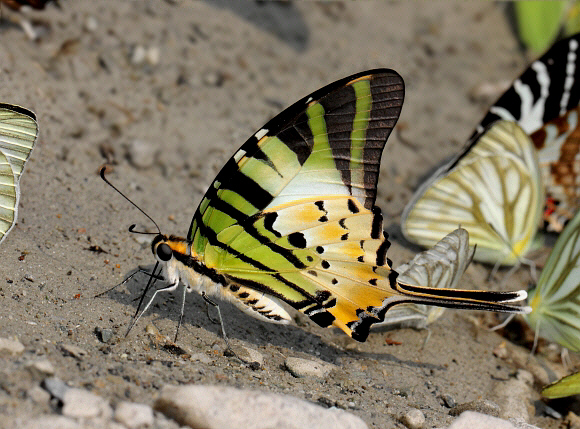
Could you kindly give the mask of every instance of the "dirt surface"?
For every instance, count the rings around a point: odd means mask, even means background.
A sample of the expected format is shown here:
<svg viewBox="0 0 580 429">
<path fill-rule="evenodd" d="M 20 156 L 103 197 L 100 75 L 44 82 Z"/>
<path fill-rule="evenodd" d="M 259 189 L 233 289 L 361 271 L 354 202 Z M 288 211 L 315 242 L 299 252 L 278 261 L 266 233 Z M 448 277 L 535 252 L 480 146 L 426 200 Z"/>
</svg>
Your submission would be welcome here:
<svg viewBox="0 0 580 429">
<path fill-rule="evenodd" d="M 420 408 L 427 418 L 427 427 L 446 427 L 452 420 L 444 396 L 460 403 L 482 398 L 494 400 L 493 388 L 511 377 L 517 367 L 492 353 L 506 339 L 482 327 L 491 320 L 475 313 L 447 311 L 432 327 L 429 343 L 422 349 L 425 333 L 407 329 L 371 334 L 367 342 L 359 345 L 337 330 L 319 328 L 303 316 L 297 317 L 299 327 L 270 325 L 252 319 L 229 305 L 221 306 L 233 349 L 252 348 L 264 356 L 263 369 L 253 370 L 226 356 L 219 327 L 208 320 L 202 298 L 188 295 L 185 318 L 177 344 L 199 360 L 191 361 L 173 353 L 144 328 L 153 323 L 162 335 L 173 337 L 179 314 L 180 294 L 160 298 L 125 339 L 124 334 L 147 278 L 143 274 L 99 298 L 93 296 L 122 281 L 139 266 L 153 266 L 147 237 L 128 233 L 127 227 L 136 222 L 138 229 L 155 231 L 146 218 L 103 183 L 97 174 L 101 164 L 112 163 L 109 178 L 157 221 L 164 233 L 186 234 L 192 215 L 208 185 L 229 156 L 257 129 L 288 104 L 331 81 L 362 70 L 378 67 L 394 68 L 405 78 L 406 94 L 398 134 L 393 132 L 383 156 L 377 203 L 382 209 L 392 244 L 388 255 L 396 266 L 409 260 L 419 249 L 403 241 L 398 225 L 401 211 L 421 179 L 430 169 L 458 150 L 505 83 L 516 77 L 528 63 L 510 29 L 503 5 L 492 2 L 295 2 L 284 4 L 218 1 L 60 1 L 60 6 L 27 15 L 41 37 L 32 42 L 14 21 L 23 17 L 4 9 L 0 32 L 0 102 L 22 105 L 36 112 L 41 134 L 22 179 L 19 222 L 0 248 L 0 338 L 17 337 L 27 349 L 19 357 L 0 357 L 0 415 L 6 428 L 19 419 L 55 412 L 49 405 L 32 401 L 26 393 L 36 382 L 23 367 L 30 361 L 45 357 L 55 366 L 56 376 L 73 386 L 83 387 L 114 402 L 128 400 L 151 404 L 162 385 L 185 383 L 223 384 L 289 394 L 328 406 L 334 404 L 362 417 L 371 428 L 404 427 L 397 417 L 410 408 Z M 331 362 L 338 368 L 326 379 L 294 378 L 282 365 L 288 356 Z M 497 288 L 498 282 L 485 283 L 489 267 L 474 263 L 463 278 L 465 288 Z M 535 414 L 531 403 L 531 423 L 544 428 L 557 428 L 561 421 Z M 526 288 L 529 277 L 524 270 L 508 280 L 508 289 Z M 86 354 L 75 359 L 63 351 L 62 345 L 79 346 Z M 478 91 L 485 82 L 498 86 L 487 98 Z M 103 344 L 97 329 L 113 330 L 113 339 Z M 563 412 L 573 402 L 551 404 Z"/>
</svg>

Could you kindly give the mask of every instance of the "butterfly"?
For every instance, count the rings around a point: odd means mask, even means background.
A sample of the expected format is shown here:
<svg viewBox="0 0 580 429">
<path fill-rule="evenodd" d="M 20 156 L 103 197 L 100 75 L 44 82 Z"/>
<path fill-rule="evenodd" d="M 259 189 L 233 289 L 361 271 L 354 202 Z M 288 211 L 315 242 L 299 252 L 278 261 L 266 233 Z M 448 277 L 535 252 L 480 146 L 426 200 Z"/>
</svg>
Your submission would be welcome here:
<svg viewBox="0 0 580 429">
<path fill-rule="evenodd" d="M 541 219 L 544 201 L 544 192 L 537 155 L 529 137 L 517 124 L 507 121 L 498 121 L 472 142 L 456 157 L 441 167 L 418 188 L 402 215 L 402 232 L 407 239 L 426 247 L 434 245 L 440 238 L 460 225 L 469 231 L 471 242 L 477 246 L 474 256 L 475 260 L 491 264 L 514 265 L 523 260 L 525 255 L 532 246 Z"/>
<path fill-rule="evenodd" d="M 580 372 L 576 372 L 544 387 L 541 392 L 543 396 L 547 398 L 552 399 L 560 398 L 580 394 Z"/>
<path fill-rule="evenodd" d="M 396 270 L 399 274 L 398 281 L 410 284 L 434 288 L 455 288 L 473 258 L 475 248 L 469 246 L 469 234 L 464 228 L 458 228 L 444 237 L 432 248 L 418 254 L 407 264 L 400 265 Z M 418 329 L 424 329 L 444 314 L 444 308 L 428 306 L 423 304 L 405 304 L 394 307 L 386 315 L 384 321 L 377 326 L 394 326 Z"/>
<path fill-rule="evenodd" d="M 530 290 L 528 300 L 532 312 L 524 316 L 530 327 L 536 331 L 536 338 L 540 336 L 557 343 L 571 351 L 580 352 L 580 210 L 560 234 L 553 249 L 550 254 L 541 274 L 536 287 Z"/>
<path fill-rule="evenodd" d="M 168 286 L 155 291 L 141 314 L 148 308 L 158 292 L 175 290 L 181 281 L 185 285 L 184 292 L 195 290 L 205 297 L 213 296 L 230 301 L 247 313 L 263 321 L 287 323 L 291 320 L 285 304 L 305 314 L 321 327 L 336 326 L 357 341 L 365 341 L 371 325 L 384 320 L 385 314 L 393 305 L 411 303 L 523 313 L 529 309 L 505 304 L 526 299 L 525 291 L 508 292 L 476 291 L 422 287 L 398 281 L 387 254 L 390 244 L 384 231 L 381 210 L 374 205 L 382 153 L 388 137 L 399 117 L 404 97 L 404 82 L 398 73 L 387 69 L 375 69 L 349 76 L 328 85 L 299 100 L 271 120 L 244 143 L 217 175 L 196 210 L 185 238 L 157 233 L 150 246 L 157 261 L 146 290 L 154 279 L 159 264 Z"/>
<path fill-rule="evenodd" d="M 34 146 L 38 130 L 35 114 L 22 107 L 6 104 L 0 104 L 0 243 L 3 241 L 14 225 L 17 217 L 18 205 L 20 194 L 19 180 L 26 162 Z"/>
<path fill-rule="evenodd" d="M 580 84 L 580 33 L 555 43 L 541 58 L 532 63 L 504 94 L 490 107 L 488 112 L 476 129 L 473 137 L 482 132 L 491 124 L 499 119 L 504 119 L 516 122 L 531 137 L 537 151 L 543 179 L 546 190 L 546 209 L 544 217 L 546 231 L 560 232 L 565 224 L 580 208 L 580 124 L 579 120 Z"/>
</svg>

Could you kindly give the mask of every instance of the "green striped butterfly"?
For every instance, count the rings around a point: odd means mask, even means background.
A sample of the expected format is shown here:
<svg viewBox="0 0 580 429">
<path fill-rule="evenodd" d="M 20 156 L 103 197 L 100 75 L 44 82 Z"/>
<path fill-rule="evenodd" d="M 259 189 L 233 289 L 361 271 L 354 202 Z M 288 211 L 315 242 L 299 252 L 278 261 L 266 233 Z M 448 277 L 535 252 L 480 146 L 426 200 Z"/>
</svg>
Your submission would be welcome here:
<svg viewBox="0 0 580 429">
<path fill-rule="evenodd" d="M 536 331 L 536 337 L 540 336 L 557 343 L 566 348 L 576 352 L 580 352 L 580 210 L 560 234 L 541 274 L 536 287 L 529 291 L 528 301 L 532 309 L 531 313 L 526 315 L 526 319 L 531 328 Z"/>
<path fill-rule="evenodd" d="M 0 244 L 14 226 L 17 217 L 18 205 L 20 193 L 19 180 L 26 162 L 36 141 L 37 131 L 36 117 L 32 112 L 19 106 L 0 104 Z"/>
<path fill-rule="evenodd" d="M 402 231 L 407 239 L 426 247 L 434 245 L 441 237 L 455 229 L 459 224 L 469 231 L 472 244 L 478 245 L 473 259 L 492 264 L 513 265 L 522 260 L 531 247 L 542 216 L 544 200 L 544 191 L 536 152 L 529 138 L 515 122 L 498 121 L 472 143 L 456 158 L 442 167 L 418 189 L 402 214 Z"/>
<path fill-rule="evenodd" d="M 541 392 L 543 396 L 547 398 L 552 399 L 560 398 L 580 394 L 580 372 L 576 372 L 544 387 Z"/>
<path fill-rule="evenodd" d="M 395 269 L 400 273 L 397 281 L 432 288 L 452 288 L 456 287 L 461 277 L 471 262 L 475 251 L 474 247 L 469 248 L 469 234 L 464 228 L 458 228 L 444 237 L 432 248 L 418 254 L 407 264 L 403 264 Z M 386 314 L 384 321 L 377 326 L 394 326 L 406 328 L 425 329 L 445 312 L 443 307 L 435 307 L 422 304 L 404 304 L 395 307 Z"/>
<path fill-rule="evenodd" d="M 152 250 L 169 285 L 156 291 L 143 311 L 147 309 L 159 291 L 176 290 L 180 281 L 190 290 L 228 300 L 253 316 L 265 321 L 287 323 L 291 318 L 284 307 L 283 302 L 307 315 L 320 326 L 336 326 L 356 340 L 365 341 L 372 324 L 383 321 L 386 311 L 396 304 L 413 303 L 520 313 L 527 312 L 528 308 L 506 305 L 526 298 L 525 291 L 507 293 L 427 288 L 399 282 L 386 253 L 390 244 L 384 232 L 380 210 L 374 206 L 381 157 L 386 141 L 400 114 L 404 96 L 403 79 L 393 70 L 379 69 L 355 74 L 328 85 L 303 98 L 279 114 L 251 137 L 225 165 L 207 191 L 194 215 L 186 238 L 158 234 L 152 242 Z"/>
</svg>

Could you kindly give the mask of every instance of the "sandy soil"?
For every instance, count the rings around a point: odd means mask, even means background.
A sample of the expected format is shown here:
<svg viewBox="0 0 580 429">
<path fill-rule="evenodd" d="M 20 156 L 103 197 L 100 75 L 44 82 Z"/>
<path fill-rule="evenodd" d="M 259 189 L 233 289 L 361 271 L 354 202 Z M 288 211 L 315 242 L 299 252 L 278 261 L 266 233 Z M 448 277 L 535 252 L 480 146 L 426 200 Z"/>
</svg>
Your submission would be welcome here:
<svg viewBox="0 0 580 429">
<path fill-rule="evenodd" d="M 179 314 L 179 296 L 161 299 L 126 338 L 122 338 L 146 279 L 142 276 L 96 300 L 93 296 L 119 282 L 139 265 L 153 265 L 147 240 L 127 232 L 128 224 L 151 229 L 147 220 L 98 178 L 98 168 L 106 162 L 114 164 L 109 178 L 158 222 L 164 232 L 184 235 L 202 194 L 224 162 L 248 136 L 284 107 L 328 82 L 367 68 L 388 67 L 397 70 L 406 80 L 406 99 L 400 121 L 401 138 L 394 133 L 384 154 L 378 197 L 393 244 L 388 253 L 395 266 L 410 259 L 418 249 L 402 241 L 398 225 L 400 214 L 422 176 L 442 160 L 457 151 L 499 91 L 486 98 L 472 98 L 473 88 L 487 82 L 503 84 L 517 76 L 527 63 L 504 15 L 504 5 L 488 2 L 378 2 L 264 4 L 255 2 L 61 1 L 61 9 L 51 7 L 30 19 L 40 27 L 41 39 L 32 43 L 19 27 L 4 21 L 0 27 L 0 101 L 26 106 L 36 112 L 41 133 L 22 180 L 19 222 L 0 248 L 0 337 L 17 337 L 27 348 L 20 358 L 0 358 L 0 413 L 8 417 L 0 425 L 51 411 L 48 405 L 33 403 L 24 392 L 34 383 L 22 368 L 25 362 L 45 356 L 54 364 L 57 376 L 73 386 L 84 387 L 114 402 L 125 399 L 151 404 L 161 386 L 167 383 L 225 384 L 281 392 L 322 403 L 339 405 L 362 417 L 371 428 L 403 427 L 396 417 L 411 406 L 423 410 L 429 427 L 446 426 L 452 421 L 442 397 L 449 394 L 458 403 L 492 396 L 493 387 L 509 378 L 516 367 L 491 353 L 505 339 L 478 326 L 480 314 L 448 311 L 434 326 L 427 346 L 421 349 L 426 333 L 409 330 L 374 333 L 365 344 L 356 343 L 337 331 L 319 328 L 302 316 L 298 326 L 267 325 L 249 318 L 229 305 L 222 306 L 232 346 L 254 348 L 265 356 L 264 370 L 253 371 L 222 355 L 224 346 L 218 327 L 208 321 L 201 297 L 187 296 L 185 321 L 177 344 L 190 352 L 209 356 L 208 362 L 191 362 L 162 349 L 144 330 L 152 322 L 162 334 L 173 336 Z M 288 355 L 335 363 L 340 369 L 324 380 L 294 378 L 281 366 Z M 474 263 L 463 278 L 465 287 L 494 288 L 498 285 L 484 283 L 489 268 Z M 80 360 L 64 355 L 60 344 L 76 345 L 88 353 Z M 558 428 L 559 421 L 532 414 L 531 423 L 547 428 Z M 529 278 L 525 272 L 510 278 L 509 289 L 525 288 Z M 115 338 L 104 345 L 94 329 L 113 329 Z M 389 346 L 384 337 L 403 344 Z M 17 19 L 16 14 L 3 10 L 4 15 Z"/>
</svg>

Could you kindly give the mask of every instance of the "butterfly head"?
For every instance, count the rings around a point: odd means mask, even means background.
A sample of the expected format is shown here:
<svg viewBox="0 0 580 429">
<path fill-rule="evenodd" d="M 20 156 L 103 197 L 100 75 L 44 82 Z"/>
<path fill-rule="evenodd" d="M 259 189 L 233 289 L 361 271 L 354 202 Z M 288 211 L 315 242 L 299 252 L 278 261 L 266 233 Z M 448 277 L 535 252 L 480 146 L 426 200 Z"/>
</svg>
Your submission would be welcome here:
<svg viewBox="0 0 580 429">
<path fill-rule="evenodd" d="M 176 255 L 181 254 L 185 254 L 187 246 L 185 239 L 174 236 L 166 236 L 158 233 L 151 243 L 151 248 L 156 260 L 162 264 L 167 263 Z"/>
</svg>

